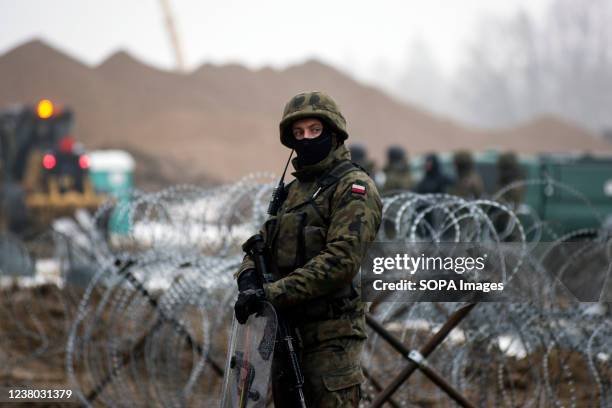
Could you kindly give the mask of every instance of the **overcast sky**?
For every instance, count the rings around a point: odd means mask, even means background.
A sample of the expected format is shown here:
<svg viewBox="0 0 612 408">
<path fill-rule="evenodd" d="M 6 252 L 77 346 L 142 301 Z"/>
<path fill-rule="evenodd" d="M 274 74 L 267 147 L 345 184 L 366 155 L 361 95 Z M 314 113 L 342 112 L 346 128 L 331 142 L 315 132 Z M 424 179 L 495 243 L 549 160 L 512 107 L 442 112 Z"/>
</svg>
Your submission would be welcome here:
<svg viewBox="0 0 612 408">
<path fill-rule="evenodd" d="M 395 67 L 406 61 L 410 45 L 416 40 L 424 42 L 431 50 L 444 72 L 451 73 L 461 60 L 462 50 L 481 20 L 487 16 L 501 16 L 511 14 L 523 9 L 535 16 L 541 15 L 550 0 L 430 0 L 426 1 L 406 0 L 351 1 L 345 0 L 311 0 L 307 2 L 280 0 L 237 1 L 170 0 L 189 69 L 205 62 L 237 62 L 253 67 L 268 65 L 281 67 L 314 57 L 349 71 L 359 77 L 376 77 L 376 68 L 384 65 Z M 81 0 L 0 0 L 0 54 L 25 41 L 38 37 L 90 64 L 96 64 L 118 49 L 125 49 L 146 62 L 165 68 L 171 68 L 174 63 L 159 0 L 107 0 L 103 1 Z"/>
</svg>

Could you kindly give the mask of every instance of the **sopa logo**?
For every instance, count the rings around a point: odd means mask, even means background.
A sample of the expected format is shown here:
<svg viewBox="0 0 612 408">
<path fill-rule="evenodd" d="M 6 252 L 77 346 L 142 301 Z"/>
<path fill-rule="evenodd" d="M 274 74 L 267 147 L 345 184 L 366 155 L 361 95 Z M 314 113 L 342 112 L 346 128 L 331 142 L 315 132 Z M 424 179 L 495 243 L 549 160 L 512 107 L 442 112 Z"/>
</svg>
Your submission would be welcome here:
<svg viewBox="0 0 612 408">
<path fill-rule="evenodd" d="M 431 280 L 423 280 L 419 282 L 419 290 L 432 290 L 434 291 L 439 290 L 458 290 L 455 282 L 451 280 Z"/>
</svg>

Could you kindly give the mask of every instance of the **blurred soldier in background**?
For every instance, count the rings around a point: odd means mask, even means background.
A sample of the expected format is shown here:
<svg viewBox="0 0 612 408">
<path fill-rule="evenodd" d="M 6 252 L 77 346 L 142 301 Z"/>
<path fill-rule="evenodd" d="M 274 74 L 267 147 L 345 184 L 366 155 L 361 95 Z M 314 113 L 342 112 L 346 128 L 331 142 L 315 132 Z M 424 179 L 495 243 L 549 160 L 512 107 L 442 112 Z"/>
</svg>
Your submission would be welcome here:
<svg viewBox="0 0 612 408">
<path fill-rule="evenodd" d="M 522 180 L 524 177 L 517 155 L 513 152 L 506 152 L 498 156 L 497 162 L 498 180 L 498 191 L 503 189 L 512 183 Z M 500 235 L 500 239 L 507 242 L 512 242 L 520 239 L 520 234 L 515 222 L 512 222 L 513 218 L 509 216 L 507 212 L 494 212 L 491 218 L 495 226 L 496 230 Z M 510 206 L 511 210 L 516 212 L 523 199 L 524 190 L 524 186 L 519 186 L 509 189 L 499 196 L 498 200 L 505 204 Z"/>
<path fill-rule="evenodd" d="M 481 197 L 484 191 L 484 187 L 482 179 L 475 169 L 474 162 L 472 155 L 469 151 L 465 150 L 455 152 L 453 159 L 457 175 L 457 182 L 449 189 L 449 193 L 455 195 L 468 199 L 476 199 Z"/>
<path fill-rule="evenodd" d="M 358 144 L 351 144 L 349 147 L 349 151 L 351 156 L 351 160 L 358 165 L 364 169 L 370 176 L 374 176 L 375 167 L 374 162 L 370 160 L 367 156 L 367 151 L 364 145 Z"/>
<path fill-rule="evenodd" d="M 498 156 L 497 160 L 498 182 L 498 190 L 502 189 L 508 185 L 517 181 L 523 180 L 524 177 L 522 169 L 517 156 L 514 152 L 506 152 Z M 516 209 L 523 200 L 524 190 L 524 186 L 519 186 L 506 191 L 499 199 L 510 204 Z"/>
<path fill-rule="evenodd" d="M 399 146 L 391 146 L 387 152 L 387 163 L 384 169 L 385 176 L 385 180 L 383 188 L 383 194 L 394 190 L 408 190 L 412 187 L 412 183 L 409 163 L 407 157 L 403 148 Z"/>
<path fill-rule="evenodd" d="M 426 156 L 424 164 L 424 177 L 418 184 L 415 190 L 416 192 L 421 194 L 440 193 L 445 193 L 449 187 L 453 184 L 453 180 L 443 172 L 440 166 L 439 160 L 436 154 L 431 153 Z"/>
</svg>

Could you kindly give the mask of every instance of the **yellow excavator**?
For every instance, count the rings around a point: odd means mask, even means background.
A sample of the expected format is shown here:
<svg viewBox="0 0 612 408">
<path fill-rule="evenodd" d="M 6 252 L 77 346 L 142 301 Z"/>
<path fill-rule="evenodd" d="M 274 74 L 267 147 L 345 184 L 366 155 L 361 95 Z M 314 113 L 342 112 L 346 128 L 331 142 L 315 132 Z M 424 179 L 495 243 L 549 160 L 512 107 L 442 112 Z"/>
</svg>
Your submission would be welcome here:
<svg viewBox="0 0 612 408">
<path fill-rule="evenodd" d="M 7 229 L 22 236 L 48 227 L 56 217 L 72 215 L 77 208 L 93 210 L 103 202 L 104 198 L 95 192 L 89 176 L 89 159 L 80 144 L 73 139 L 74 115 L 70 109 L 56 105 L 48 99 L 43 99 L 34 106 L 21 106 L 0 110 L 0 229 Z"/>
</svg>

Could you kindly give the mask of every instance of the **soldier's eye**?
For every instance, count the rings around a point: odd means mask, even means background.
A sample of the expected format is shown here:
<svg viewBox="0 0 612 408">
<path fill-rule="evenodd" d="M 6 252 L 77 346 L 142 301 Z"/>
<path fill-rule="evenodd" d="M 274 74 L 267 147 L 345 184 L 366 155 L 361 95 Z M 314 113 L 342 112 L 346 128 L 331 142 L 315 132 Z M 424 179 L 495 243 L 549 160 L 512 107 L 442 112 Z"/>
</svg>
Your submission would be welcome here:
<svg viewBox="0 0 612 408">
<path fill-rule="evenodd" d="M 303 131 L 302 129 L 296 128 L 297 129 L 293 129 L 293 133 L 294 137 L 302 136 L 304 132 Z"/>
</svg>

